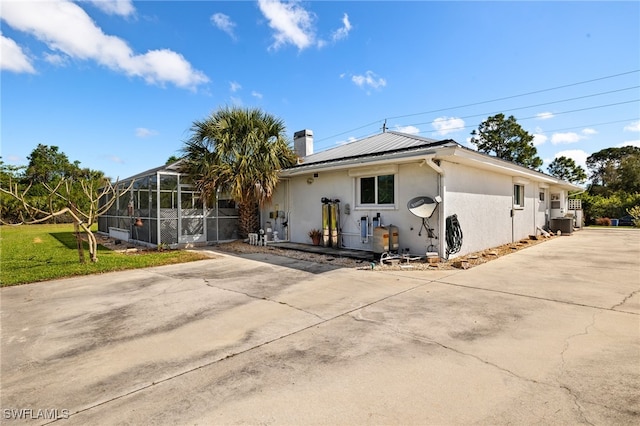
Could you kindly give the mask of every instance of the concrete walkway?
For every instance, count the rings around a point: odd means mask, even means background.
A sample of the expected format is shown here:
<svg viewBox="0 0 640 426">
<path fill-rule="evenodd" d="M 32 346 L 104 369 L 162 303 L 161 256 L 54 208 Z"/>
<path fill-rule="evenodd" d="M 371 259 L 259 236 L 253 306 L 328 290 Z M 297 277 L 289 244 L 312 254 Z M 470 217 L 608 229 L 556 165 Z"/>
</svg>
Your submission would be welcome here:
<svg viewBox="0 0 640 426">
<path fill-rule="evenodd" d="M 332 424 L 639 424 L 640 416 L 640 232 L 633 230 L 597 230 L 587 230 L 540 244 L 465 271 L 382 271 L 343 269 L 265 254 L 223 257 L 191 263 L 5 288 L 0 290 L 1 350 L 1 403 L 3 424 L 48 424 L 58 415 L 57 424 Z"/>
</svg>

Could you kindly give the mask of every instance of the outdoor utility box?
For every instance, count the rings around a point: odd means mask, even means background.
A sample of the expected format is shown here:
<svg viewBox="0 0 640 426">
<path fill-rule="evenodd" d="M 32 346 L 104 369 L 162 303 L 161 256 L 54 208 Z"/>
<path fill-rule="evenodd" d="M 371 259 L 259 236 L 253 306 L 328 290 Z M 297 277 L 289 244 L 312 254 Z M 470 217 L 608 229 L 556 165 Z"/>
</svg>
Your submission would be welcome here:
<svg viewBox="0 0 640 426">
<path fill-rule="evenodd" d="M 388 228 L 379 226 L 374 228 L 373 235 L 373 251 L 375 255 L 379 255 L 389 250 L 389 232 Z"/>
<path fill-rule="evenodd" d="M 397 252 L 399 249 L 399 231 L 397 226 L 389 224 L 391 225 L 388 226 L 389 232 L 389 251 Z"/>
<path fill-rule="evenodd" d="M 557 218 L 552 218 L 550 221 L 550 230 L 555 233 L 555 232 L 560 231 L 562 235 L 571 235 L 573 231 L 573 219 L 566 217 L 561 217 Z"/>
</svg>

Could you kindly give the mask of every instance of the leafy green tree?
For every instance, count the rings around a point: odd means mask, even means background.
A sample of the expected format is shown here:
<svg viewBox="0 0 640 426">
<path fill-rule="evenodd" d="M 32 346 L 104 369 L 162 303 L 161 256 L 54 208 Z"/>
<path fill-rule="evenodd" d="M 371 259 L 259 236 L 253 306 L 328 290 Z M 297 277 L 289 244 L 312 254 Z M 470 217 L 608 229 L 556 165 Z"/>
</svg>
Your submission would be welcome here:
<svg viewBox="0 0 640 426">
<path fill-rule="evenodd" d="M 58 147 L 39 144 L 29 156 L 29 164 L 25 168 L 4 165 L 0 160 L 0 182 L 1 222 L 5 224 L 19 224 L 40 223 L 60 220 L 73 223 L 76 231 L 80 261 L 84 262 L 80 228 L 86 234 L 92 263 L 97 261 L 97 242 L 90 228 L 99 215 L 106 212 L 110 204 L 100 203 L 100 198 L 113 193 L 115 189 L 101 171 L 81 167 L 78 161 L 70 162 L 65 154 L 59 151 Z"/>
<path fill-rule="evenodd" d="M 590 173 L 591 185 L 590 192 L 607 195 L 619 190 L 630 192 L 640 192 L 640 148 L 633 146 L 606 148 L 590 155 L 587 159 L 586 163 Z"/>
<path fill-rule="evenodd" d="M 613 186 L 613 190 L 620 190 L 632 193 L 640 193 L 640 148 L 636 148 L 638 149 L 621 159 L 618 169 L 618 180 Z"/>
<path fill-rule="evenodd" d="M 29 162 L 25 172 L 25 178 L 29 181 L 35 184 L 40 183 L 49 183 L 57 178 L 67 177 L 73 174 L 74 170 L 78 168 L 78 163 L 71 163 L 66 155 L 59 151 L 59 147 L 55 146 L 50 146 L 39 144 L 31 153 L 28 157 Z"/>
<path fill-rule="evenodd" d="M 165 163 L 165 165 L 168 165 L 176 162 L 180 160 L 182 158 L 175 155 L 171 155 L 167 160 Z"/>
<path fill-rule="evenodd" d="M 561 156 L 554 159 L 549 165 L 547 169 L 550 174 L 563 180 L 576 184 L 580 184 L 585 182 L 587 178 L 586 172 L 581 166 L 577 165 L 573 159 L 563 156 Z"/>
<path fill-rule="evenodd" d="M 190 138 L 183 145 L 184 161 L 181 171 L 188 175 L 205 201 L 209 202 L 214 200 L 218 190 L 228 191 L 238 205 L 240 235 L 245 238 L 248 233 L 255 232 L 259 227 L 258 207 L 270 201 L 278 181 L 280 170 L 295 164 L 296 157 L 287 140 L 283 121 L 258 109 L 231 107 L 226 107 L 215 112 L 203 120 L 193 121 Z"/>
<path fill-rule="evenodd" d="M 506 118 L 502 113 L 489 117 L 481 123 L 478 129 L 471 132 L 471 143 L 477 146 L 478 151 L 533 169 L 537 169 L 541 167 L 543 163 L 542 159 L 537 156 L 537 150 L 533 144 L 533 136 L 524 130 L 517 122 L 513 115 Z"/>
<path fill-rule="evenodd" d="M 21 222 L 24 218 L 21 216 L 20 203 L 12 197 L 5 195 L 7 194 L 0 193 L 0 221 L 7 223 Z M 0 158 L 0 187 L 4 188 L 8 188 L 21 181 L 24 179 L 24 171 L 27 166 L 17 166 L 5 164 Z"/>
</svg>

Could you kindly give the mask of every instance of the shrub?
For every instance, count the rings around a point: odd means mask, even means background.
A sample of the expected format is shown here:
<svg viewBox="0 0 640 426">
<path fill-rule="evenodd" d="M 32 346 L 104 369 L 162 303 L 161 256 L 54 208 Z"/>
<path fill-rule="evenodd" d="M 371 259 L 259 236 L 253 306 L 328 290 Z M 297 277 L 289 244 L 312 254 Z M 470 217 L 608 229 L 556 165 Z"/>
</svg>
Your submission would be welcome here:
<svg viewBox="0 0 640 426">
<path fill-rule="evenodd" d="M 636 227 L 640 227 L 640 205 L 638 205 L 628 209 L 627 212 L 632 216 L 635 228 Z"/>
</svg>

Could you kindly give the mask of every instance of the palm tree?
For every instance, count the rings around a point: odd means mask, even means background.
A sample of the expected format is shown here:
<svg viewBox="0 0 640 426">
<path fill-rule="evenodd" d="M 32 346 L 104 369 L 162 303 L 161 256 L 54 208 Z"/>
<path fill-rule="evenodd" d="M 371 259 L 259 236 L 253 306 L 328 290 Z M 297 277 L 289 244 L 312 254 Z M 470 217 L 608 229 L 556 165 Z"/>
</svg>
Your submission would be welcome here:
<svg viewBox="0 0 640 426">
<path fill-rule="evenodd" d="M 208 203 L 215 198 L 218 190 L 227 191 L 238 205 L 240 235 L 244 238 L 249 233 L 258 231 L 259 225 L 258 207 L 270 202 L 278 181 L 279 171 L 294 164 L 296 157 L 285 135 L 285 126 L 283 121 L 256 108 L 224 107 L 203 120 L 195 121 L 191 128 L 191 136 L 185 143 L 182 150 L 184 154 L 181 170 L 191 179 L 203 200 Z"/>
</svg>

